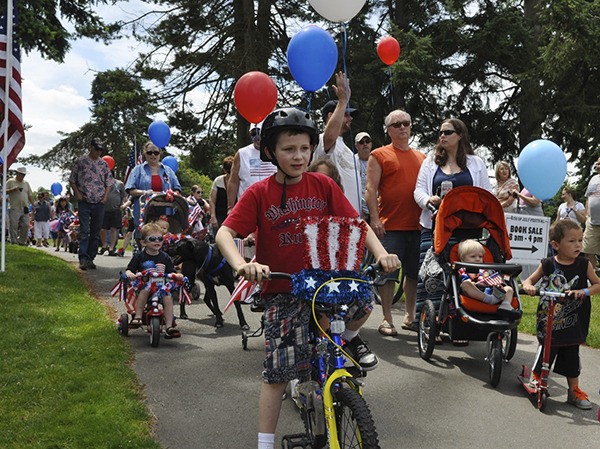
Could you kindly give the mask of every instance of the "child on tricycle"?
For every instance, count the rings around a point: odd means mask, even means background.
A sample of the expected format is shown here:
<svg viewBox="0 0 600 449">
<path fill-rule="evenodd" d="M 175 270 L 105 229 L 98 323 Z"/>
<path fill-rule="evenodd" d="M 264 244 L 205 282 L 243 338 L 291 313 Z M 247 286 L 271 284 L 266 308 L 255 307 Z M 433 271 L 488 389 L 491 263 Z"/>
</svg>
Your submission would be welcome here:
<svg viewBox="0 0 600 449">
<path fill-rule="evenodd" d="M 175 272 L 175 267 L 170 257 L 161 249 L 163 242 L 164 234 L 159 224 L 155 223 L 149 223 L 142 226 L 141 231 L 141 239 L 142 251 L 133 256 L 127 267 L 125 275 L 132 281 L 136 280 L 141 272 L 148 273 L 156 273 L 162 276 Z M 142 326 L 142 316 L 146 303 L 152 292 L 153 282 L 141 282 L 137 291 L 137 298 L 135 304 L 135 314 L 131 324 L 135 326 Z M 169 292 L 165 290 L 165 294 L 162 297 L 166 330 L 166 338 L 177 338 L 181 336 L 180 332 L 175 327 L 173 309 L 173 299 Z M 174 276 L 179 281 L 183 281 L 183 275 L 179 273 Z"/>
</svg>

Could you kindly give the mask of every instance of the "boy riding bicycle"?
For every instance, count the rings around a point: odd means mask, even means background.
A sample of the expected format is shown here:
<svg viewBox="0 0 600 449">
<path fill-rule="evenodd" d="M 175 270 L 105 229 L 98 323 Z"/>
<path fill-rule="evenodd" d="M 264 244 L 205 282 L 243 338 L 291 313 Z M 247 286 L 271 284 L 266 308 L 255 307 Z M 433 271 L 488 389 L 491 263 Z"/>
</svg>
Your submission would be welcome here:
<svg viewBox="0 0 600 449">
<path fill-rule="evenodd" d="M 318 139 L 315 123 L 307 112 L 294 108 L 285 108 L 274 111 L 264 121 L 261 133 L 261 159 L 272 162 L 278 169 L 275 175 L 254 184 L 247 190 L 223 224 L 216 236 L 217 245 L 231 266 L 248 280 L 260 282 L 269 276 L 270 270 L 295 273 L 304 268 L 302 232 L 296 228 L 301 218 L 326 216 L 357 217 L 357 213 L 335 182 L 323 174 L 306 172 Z M 273 280 L 264 285 L 262 294 L 265 299 L 265 323 L 266 357 L 259 403 L 259 449 L 270 449 L 274 447 L 274 437 L 281 406 L 281 398 L 289 381 L 304 376 L 309 369 L 308 326 L 310 319 L 310 307 L 308 303 L 291 295 L 289 281 Z M 348 324 L 343 338 L 348 342 L 345 348 L 365 369 L 373 369 L 379 362 L 357 334 L 371 312 L 371 306 L 359 311 Z M 386 273 L 399 267 L 398 257 L 387 253 L 369 227 L 366 241 L 366 245 Z M 238 251 L 233 238 L 239 236 L 244 237 L 257 230 L 256 262 L 247 263 Z"/>
</svg>

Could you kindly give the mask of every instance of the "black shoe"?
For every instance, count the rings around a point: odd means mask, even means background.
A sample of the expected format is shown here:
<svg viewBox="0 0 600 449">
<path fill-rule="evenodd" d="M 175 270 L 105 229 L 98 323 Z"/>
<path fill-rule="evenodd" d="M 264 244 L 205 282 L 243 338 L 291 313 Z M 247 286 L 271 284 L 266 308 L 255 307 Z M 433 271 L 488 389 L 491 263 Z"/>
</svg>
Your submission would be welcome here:
<svg viewBox="0 0 600 449">
<path fill-rule="evenodd" d="M 352 341 L 346 343 L 343 348 L 365 371 L 374 370 L 378 365 L 378 358 L 369 348 L 365 342 L 358 335 L 351 340 Z"/>
<path fill-rule="evenodd" d="M 86 271 L 88 268 L 88 262 L 86 261 L 80 261 L 79 265 L 79 269 L 83 271 Z"/>
<path fill-rule="evenodd" d="M 108 252 L 108 256 L 117 256 L 117 252 L 112 250 L 109 250 Z"/>
<path fill-rule="evenodd" d="M 97 254 L 99 255 L 103 255 L 105 252 L 109 251 L 109 248 L 107 247 L 103 247 L 99 249 Z"/>
<path fill-rule="evenodd" d="M 90 261 L 87 262 L 87 267 L 91 269 L 96 269 L 97 267 L 94 263 L 94 262 L 90 260 Z"/>
</svg>

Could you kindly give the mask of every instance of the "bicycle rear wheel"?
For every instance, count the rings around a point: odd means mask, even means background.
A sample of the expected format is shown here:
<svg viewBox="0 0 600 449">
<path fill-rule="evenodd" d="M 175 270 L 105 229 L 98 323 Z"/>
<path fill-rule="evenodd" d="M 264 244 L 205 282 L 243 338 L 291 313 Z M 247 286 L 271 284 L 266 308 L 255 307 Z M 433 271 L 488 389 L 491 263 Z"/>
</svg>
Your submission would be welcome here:
<svg viewBox="0 0 600 449">
<path fill-rule="evenodd" d="M 367 404 L 364 399 L 357 391 L 350 388 L 341 388 L 334 393 L 334 404 L 335 416 L 337 427 L 337 436 L 340 449 L 378 449 L 380 448 L 374 422 Z"/>
</svg>

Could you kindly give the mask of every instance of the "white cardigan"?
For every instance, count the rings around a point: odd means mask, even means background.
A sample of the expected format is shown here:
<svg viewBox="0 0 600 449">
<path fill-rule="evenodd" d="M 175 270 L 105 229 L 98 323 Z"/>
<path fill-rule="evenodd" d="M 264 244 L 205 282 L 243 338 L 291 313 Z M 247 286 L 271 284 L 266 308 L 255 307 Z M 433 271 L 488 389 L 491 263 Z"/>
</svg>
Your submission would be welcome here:
<svg viewBox="0 0 600 449">
<path fill-rule="evenodd" d="M 431 211 L 427 207 L 427 203 L 430 197 L 434 195 L 433 190 L 433 179 L 438 167 L 434 160 L 433 153 L 425 159 L 422 164 L 419 172 L 414 193 L 415 202 L 423 209 L 420 218 L 420 223 L 423 228 L 432 229 Z M 492 190 L 486 165 L 480 157 L 473 155 L 467 155 L 467 167 L 472 177 L 474 186 L 482 188 L 491 192 Z"/>
</svg>

